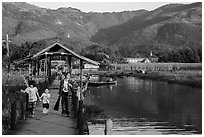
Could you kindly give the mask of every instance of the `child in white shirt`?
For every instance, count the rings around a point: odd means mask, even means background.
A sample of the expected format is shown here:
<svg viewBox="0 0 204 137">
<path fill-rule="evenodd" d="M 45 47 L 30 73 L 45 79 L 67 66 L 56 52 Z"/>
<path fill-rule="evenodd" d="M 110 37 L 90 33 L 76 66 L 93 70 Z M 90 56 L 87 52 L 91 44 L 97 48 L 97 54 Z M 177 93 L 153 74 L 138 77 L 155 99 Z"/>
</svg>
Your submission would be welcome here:
<svg viewBox="0 0 204 137">
<path fill-rule="evenodd" d="M 38 97 L 41 102 L 41 99 L 40 99 L 37 87 L 36 88 L 33 84 L 29 84 L 31 85 L 24 90 L 20 89 L 22 90 L 20 91 L 28 94 L 28 101 L 29 105 L 28 103 L 29 106 L 28 111 L 29 109 L 29 113 L 31 117 L 34 117 L 34 108 L 36 107 L 37 97 Z"/>
<path fill-rule="evenodd" d="M 40 98 L 41 100 L 42 98 L 43 104 L 43 114 L 48 114 L 49 108 L 49 104 L 50 100 L 49 102 L 50 96 L 49 91 L 46 87 L 45 91 L 46 92 L 42 94 Z"/>
</svg>

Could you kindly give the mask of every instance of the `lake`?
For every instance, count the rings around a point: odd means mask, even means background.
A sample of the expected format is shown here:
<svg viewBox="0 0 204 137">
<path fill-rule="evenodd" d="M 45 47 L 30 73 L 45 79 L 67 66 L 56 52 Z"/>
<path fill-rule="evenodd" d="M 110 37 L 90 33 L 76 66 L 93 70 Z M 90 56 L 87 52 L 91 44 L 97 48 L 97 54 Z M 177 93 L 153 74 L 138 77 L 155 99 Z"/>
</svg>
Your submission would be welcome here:
<svg viewBox="0 0 204 137">
<path fill-rule="evenodd" d="M 122 78 L 117 78 L 117 85 L 112 86 L 90 87 L 88 88 L 90 89 L 85 100 L 85 104 L 93 104 L 98 106 L 103 109 L 105 114 L 112 119 L 113 123 L 113 134 L 126 134 L 124 135 L 133 134 L 145 134 L 143 135 L 152 134 L 202 134 L 202 89 L 176 84 L 169 84 L 166 82 L 150 80 L 146 80 L 133 77 L 126 77 Z M 104 128 L 104 125 L 90 125 L 90 130 L 94 131 L 93 134 L 98 134 L 97 130 L 100 130 Z M 101 81 L 104 78 L 95 78 L 95 80 Z"/>
</svg>

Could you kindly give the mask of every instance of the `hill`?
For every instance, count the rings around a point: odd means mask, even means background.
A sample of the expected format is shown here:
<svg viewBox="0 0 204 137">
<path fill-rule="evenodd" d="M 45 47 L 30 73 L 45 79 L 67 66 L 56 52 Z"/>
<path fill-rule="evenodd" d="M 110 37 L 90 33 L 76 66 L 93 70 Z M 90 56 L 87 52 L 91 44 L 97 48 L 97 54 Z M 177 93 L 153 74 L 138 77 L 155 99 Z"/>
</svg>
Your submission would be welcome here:
<svg viewBox="0 0 204 137">
<path fill-rule="evenodd" d="M 55 37 L 60 37 L 67 42 L 71 41 L 75 41 L 75 43 L 79 43 L 81 44 L 74 45 L 74 49 L 78 50 L 94 43 L 90 41 L 90 37 L 94 35 L 99 29 L 121 24 L 134 17 L 146 12 L 145 10 L 137 11 L 131 11 L 116 13 L 92 13 L 94 12 L 86 13 L 81 11 L 77 9 L 71 8 L 60 8 L 56 10 L 53 10 L 42 8 L 22 2 L 2 2 L 2 28 L 3 35 L 2 33 L 3 39 L 8 33 L 13 43 L 19 46 L 26 42 L 33 42 L 38 41 L 44 39 L 51 39 Z"/>
<path fill-rule="evenodd" d="M 12 42 L 13 54 L 14 59 L 21 57 L 13 52 L 19 53 L 24 48 L 26 48 L 24 56 L 29 52 L 34 53 L 54 42 L 59 41 L 61 43 L 86 56 L 96 57 L 97 53 L 101 54 L 96 58 L 101 59 L 101 55 L 108 55 L 113 60 L 117 60 L 126 57 L 148 57 L 150 52 L 158 56 L 160 61 L 193 62 L 200 62 L 202 57 L 202 3 L 182 4 L 169 4 L 158 8 L 152 11 L 141 10 L 107 13 L 100 13 L 92 12 L 86 13 L 74 8 L 61 8 L 54 10 L 42 8 L 22 2 L 2 2 L 2 35 L 4 39 L 7 33 Z M 22 46 L 21 48 L 17 48 L 16 46 Z"/>
<path fill-rule="evenodd" d="M 136 16 L 128 21 L 122 24 L 115 26 L 99 30 L 91 39 L 94 42 L 101 44 L 106 45 L 114 52 L 118 55 L 125 57 L 147 57 L 152 50 L 154 54 L 158 55 L 162 52 L 169 52 L 180 49 L 188 48 L 192 48 L 201 49 L 202 47 L 202 3 L 194 3 L 190 4 L 171 4 L 163 6 L 153 11 L 145 13 L 139 16 Z"/>
</svg>

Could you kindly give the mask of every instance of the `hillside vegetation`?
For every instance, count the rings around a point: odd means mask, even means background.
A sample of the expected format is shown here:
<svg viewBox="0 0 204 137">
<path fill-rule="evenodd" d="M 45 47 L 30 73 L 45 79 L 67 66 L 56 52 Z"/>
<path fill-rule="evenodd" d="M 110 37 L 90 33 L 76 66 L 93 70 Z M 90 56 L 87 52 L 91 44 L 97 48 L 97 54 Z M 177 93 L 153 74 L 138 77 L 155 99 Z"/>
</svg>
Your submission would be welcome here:
<svg viewBox="0 0 204 137">
<path fill-rule="evenodd" d="M 190 53 L 196 51 L 200 52 L 202 47 L 202 3 L 194 3 L 192 4 L 185 5 L 181 4 L 172 4 L 161 7 L 153 11 L 144 13 L 143 15 L 137 16 L 123 24 L 99 30 L 91 39 L 94 43 L 95 42 L 106 45 L 114 52 L 119 56 L 128 57 L 148 57 L 151 51 L 158 56 L 162 56 L 164 54 L 168 54 L 179 51 L 183 52 L 177 56 L 182 56 L 181 54 L 185 54 L 187 49 L 191 49 Z M 197 62 L 201 61 L 201 55 L 195 58 L 200 58 L 198 61 L 192 61 Z M 176 61 L 174 59 L 168 61 Z M 200 54 L 196 52 L 196 55 Z"/>
<path fill-rule="evenodd" d="M 98 61 L 99 60 L 104 61 L 104 59 L 114 61 L 119 60 L 125 57 L 148 57 L 151 52 L 158 57 L 160 62 L 201 62 L 202 56 L 202 3 L 182 4 L 171 4 L 160 7 L 152 11 L 143 10 L 106 13 L 98 13 L 92 12 L 86 13 L 74 8 L 61 8 L 54 10 L 42 8 L 22 2 L 12 3 L 3 2 L 2 7 L 2 35 L 4 39 L 7 33 L 12 42 L 11 45 L 11 53 L 12 59 L 18 59 L 26 56 L 30 53 L 33 54 L 55 42 L 59 42 L 79 53 Z"/>
<path fill-rule="evenodd" d="M 85 42 L 83 46 L 88 46 L 90 43 L 90 37 L 96 33 L 99 29 L 121 24 L 127 21 L 133 17 L 141 14 L 146 11 L 138 11 L 115 13 L 86 13 L 74 8 L 60 8 L 56 10 L 53 10 L 42 8 L 22 2 L 18 2 L 12 3 L 13 2 L 6 3 L 8 2 L 3 2 L 2 7 L 2 21 L 3 21 L 2 25 L 3 37 L 7 34 L 12 38 L 13 43 L 19 46 L 26 42 L 33 42 L 44 39 L 49 39 L 55 37 L 62 37 L 68 39 L 75 39 L 75 41 L 82 39 Z M 77 46 L 79 45 L 74 45 Z"/>
</svg>

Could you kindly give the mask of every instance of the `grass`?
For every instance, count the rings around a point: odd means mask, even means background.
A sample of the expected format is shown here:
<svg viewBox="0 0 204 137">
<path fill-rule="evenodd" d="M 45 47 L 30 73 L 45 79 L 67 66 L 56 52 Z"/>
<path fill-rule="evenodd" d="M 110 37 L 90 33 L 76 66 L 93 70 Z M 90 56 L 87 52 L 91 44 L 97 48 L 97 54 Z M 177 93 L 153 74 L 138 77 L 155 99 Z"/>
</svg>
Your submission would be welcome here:
<svg viewBox="0 0 204 137">
<path fill-rule="evenodd" d="M 149 79 L 158 80 L 167 81 L 169 83 L 175 83 L 190 86 L 200 88 L 202 88 L 202 71 L 198 70 L 181 70 L 177 71 L 151 71 L 146 74 L 137 73 L 133 73 L 131 76 L 137 77 L 145 79 Z"/>
<path fill-rule="evenodd" d="M 112 67 L 115 67 L 121 70 L 134 70 L 138 69 L 153 70 L 164 70 L 162 71 L 167 70 L 202 70 L 202 63 L 134 63 L 130 64 L 130 63 L 128 64 L 112 64 Z"/>
</svg>

